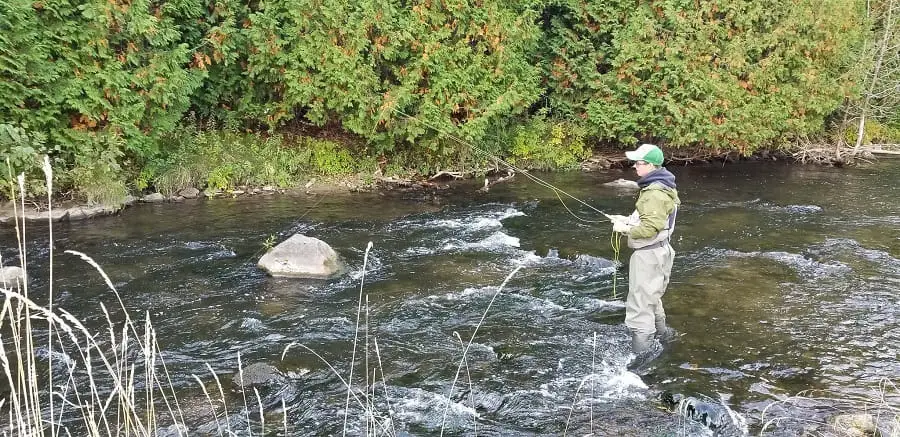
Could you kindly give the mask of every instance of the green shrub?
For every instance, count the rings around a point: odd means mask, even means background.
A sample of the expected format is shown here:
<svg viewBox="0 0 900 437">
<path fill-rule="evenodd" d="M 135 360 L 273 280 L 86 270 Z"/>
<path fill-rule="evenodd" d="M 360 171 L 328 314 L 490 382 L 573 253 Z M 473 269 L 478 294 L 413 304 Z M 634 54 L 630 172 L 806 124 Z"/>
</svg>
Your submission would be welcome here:
<svg viewBox="0 0 900 437">
<path fill-rule="evenodd" d="M 542 116 L 535 116 L 527 123 L 516 130 L 513 139 L 509 152 L 510 160 L 516 165 L 528 168 L 541 170 L 568 169 L 576 167 L 583 160 L 590 156 L 590 149 L 584 144 L 585 129 L 573 123 L 561 121 L 548 121 Z"/>
<path fill-rule="evenodd" d="M 883 124 L 874 120 L 868 120 L 865 125 L 863 133 L 863 139 L 862 144 L 895 144 L 900 143 L 900 126 L 893 126 L 889 124 Z M 851 145 L 856 143 L 858 132 L 858 125 L 854 124 L 844 129 L 844 141 Z"/>
<path fill-rule="evenodd" d="M 159 191 L 169 195 L 189 186 L 200 188 L 205 187 L 222 190 L 231 190 L 241 186 L 260 186 L 269 185 L 285 188 L 298 186 L 308 174 L 332 176 L 356 172 L 356 160 L 344 146 L 330 141 L 303 137 L 290 137 L 239 132 L 229 129 L 219 129 L 214 126 L 208 126 L 204 129 L 188 127 L 182 129 L 178 134 L 168 137 L 164 143 L 165 159 L 151 160 L 141 172 L 138 184 L 151 184 Z M 374 160 L 362 160 L 368 166 L 374 168 Z"/>
<path fill-rule="evenodd" d="M 39 133 L 29 134 L 25 129 L 9 124 L 0 124 L 0 177 L 0 195 L 8 199 L 12 198 L 12 189 L 18 191 L 17 184 L 17 177 L 20 173 L 25 175 L 26 192 L 32 195 L 46 194 L 46 188 L 43 174 L 41 170 L 41 160 L 43 155 L 50 152 L 49 148 L 45 146 L 45 137 Z"/>
<path fill-rule="evenodd" d="M 306 141 L 306 146 L 310 149 L 312 157 L 312 167 L 315 172 L 325 175 L 334 175 L 350 173 L 354 170 L 353 160 L 348 151 L 344 149 L 339 145 L 328 141 L 311 139 Z"/>
<path fill-rule="evenodd" d="M 102 142 L 95 144 L 89 149 L 76 156 L 75 165 L 71 172 L 72 184 L 77 188 L 77 192 L 84 197 L 88 204 L 98 204 L 114 206 L 119 206 L 123 204 L 127 191 L 123 171 L 119 163 L 123 154 L 120 149 L 124 141 L 121 137 L 110 135 L 102 137 Z"/>
<path fill-rule="evenodd" d="M 848 73 L 865 28 L 865 2 L 838 0 L 803 0 L 791 2 L 757 2 L 737 0 L 710 2 L 689 2 L 681 0 L 662 0 L 650 2 L 555 0 L 544 3 L 544 41 L 537 58 L 548 88 L 541 106 L 568 120 L 584 120 L 592 136 L 632 144 L 639 138 L 663 139 L 671 147 L 702 145 L 746 153 L 790 137 L 822 133 L 825 119 L 853 92 L 853 78 Z"/>
</svg>

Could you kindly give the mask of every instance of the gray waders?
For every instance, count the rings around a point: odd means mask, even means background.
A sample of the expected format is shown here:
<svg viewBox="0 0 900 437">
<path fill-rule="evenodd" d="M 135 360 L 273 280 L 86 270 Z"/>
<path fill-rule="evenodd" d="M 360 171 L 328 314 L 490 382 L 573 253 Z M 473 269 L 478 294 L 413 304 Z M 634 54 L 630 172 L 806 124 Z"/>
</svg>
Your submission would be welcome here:
<svg viewBox="0 0 900 437">
<path fill-rule="evenodd" d="M 629 291 L 626 304 L 626 313 L 625 324 L 632 332 L 632 351 L 639 356 L 659 348 L 654 336 L 658 336 L 664 341 L 674 335 L 674 331 L 666 326 L 666 316 L 661 299 L 665 292 L 669 282 L 675 252 L 666 240 L 653 244 L 647 247 L 634 250 L 629 263 Z"/>
</svg>

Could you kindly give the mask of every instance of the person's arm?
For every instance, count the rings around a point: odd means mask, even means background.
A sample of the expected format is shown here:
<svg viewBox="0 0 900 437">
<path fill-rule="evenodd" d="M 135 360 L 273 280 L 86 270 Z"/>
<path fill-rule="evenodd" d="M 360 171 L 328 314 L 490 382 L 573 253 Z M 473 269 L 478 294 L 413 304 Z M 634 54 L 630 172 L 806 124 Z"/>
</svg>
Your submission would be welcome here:
<svg viewBox="0 0 900 437">
<path fill-rule="evenodd" d="M 652 189 L 643 192 L 636 203 L 636 209 L 640 218 L 640 223 L 630 229 L 629 236 L 636 239 L 646 239 L 654 237 L 662 230 L 666 227 L 668 220 L 668 207 L 671 202 L 671 198 L 665 193 L 660 190 Z"/>
</svg>

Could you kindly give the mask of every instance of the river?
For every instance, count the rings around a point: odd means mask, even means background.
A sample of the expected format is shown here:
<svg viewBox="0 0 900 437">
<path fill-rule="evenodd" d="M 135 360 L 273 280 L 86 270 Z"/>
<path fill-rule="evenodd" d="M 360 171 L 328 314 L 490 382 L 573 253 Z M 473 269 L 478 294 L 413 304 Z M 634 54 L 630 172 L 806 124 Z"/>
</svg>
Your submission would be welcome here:
<svg viewBox="0 0 900 437">
<path fill-rule="evenodd" d="M 662 408 L 659 393 L 671 392 L 717 400 L 744 418 L 753 435 L 772 417 L 765 435 L 799 435 L 803 429 L 825 430 L 823 423 L 838 411 L 853 410 L 847 399 L 879 399 L 898 408 L 897 387 L 878 390 L 883 379 L 900 383 L 900 161 L 885 160 L 852 168 L 753 163 L 672 166 L 683 202 L 673 243 L 677 256 L 665 302 L 670 325 L 681 334 L 641 376 L 627 371 L 630 338 L 623 324 L 629 250 L 624 243 L 617 259 L 627 268 L 615 268 L 610 226 L 574 200 L 561 204 L 554 193 L 520 176 L 480 193 L 477 185 L 460 184 L 427 201 L 415 193 L 300 194 L 134 205 L 115 216 L 54 225 L 54 290 L 56 303 L 99 332 L 107 328 L 100 302 L 121 322 L 116 300 L 97 271 L 63 249 L 90 255 L 108 274 L 134 318 L 149 313 L 172 380 L 186 410 L 202 393 L 193 375 L 212 383 L 208 365 L 224 380 L 229 380 L 239 364 L 271 363 L 288 376 L 279 393 L 265 393 L 270 435 L 282 435 L 281 398 L 290 435 L 341 435 L 347 391 L 323 359 L 347 379 L 351 360 L 366 246 L 372 242 L 362 289 L 369 306 L 362 314 L 353 386 L 364 387 L 366 375 L 379 381 L 372 399 L 377 416 L 392 416 L 396 435 L 564 435 L 713 435 L 705 427 Z M 267 241 L 277 243 L 298 232 L 324 240 L 345 259 L 351 272 L 333 280 L 274 279 L 255 267 Z M 601 185 L 634 172 L 614 171 L 541 174 L 548 182 L 608 213 L 629 214 L 635 193 Z M 49 264 L 47 225 L 29 223 L 26 229 L 32 297 L 46 301 Z M 18 262 L 13 228 L 0 228 L 0 253 L 6 266 Z M 360 408 L 350 405 L 348 435 L 362 434 Z M 225 386 L 231 414 L 239 415 L 242 397 Z M 217 434 L 207 420 L 192 424 L 192 434 Z M 807 390 L 825 400 L 814 404 L 791 397 Z M 477 325 L 478 329 L 457 379 L 457 368 Z M 499 284 L 518 266 L 519 270 L 498 293 Z"/>
</svg>

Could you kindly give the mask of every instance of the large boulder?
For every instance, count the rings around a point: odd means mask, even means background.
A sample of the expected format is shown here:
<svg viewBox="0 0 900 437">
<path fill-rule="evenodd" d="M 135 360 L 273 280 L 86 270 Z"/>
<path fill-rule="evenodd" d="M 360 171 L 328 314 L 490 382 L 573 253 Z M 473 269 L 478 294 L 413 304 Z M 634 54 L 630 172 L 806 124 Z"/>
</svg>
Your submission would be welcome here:
<svg viewBox="0 0 900 437">
<path fill-rule="evenodd" d="M 296 234 L 273 248 L 260 258 L 258 265 L 272 276 L 279 277 L 314 278 L 326 278 L 334 276 L 343 272 L 344 267 L 337 254 L 328 244 L 320 240 L 300 234 Z"/>
</svg>

